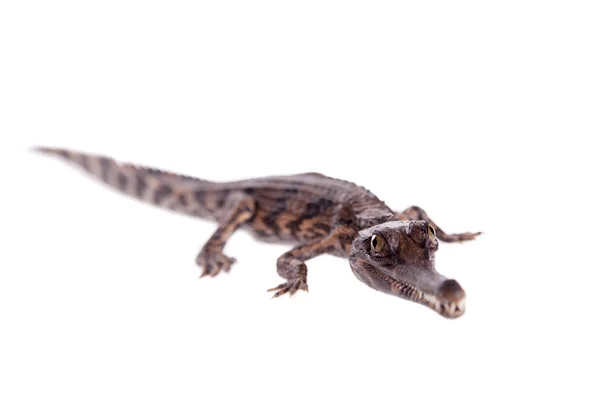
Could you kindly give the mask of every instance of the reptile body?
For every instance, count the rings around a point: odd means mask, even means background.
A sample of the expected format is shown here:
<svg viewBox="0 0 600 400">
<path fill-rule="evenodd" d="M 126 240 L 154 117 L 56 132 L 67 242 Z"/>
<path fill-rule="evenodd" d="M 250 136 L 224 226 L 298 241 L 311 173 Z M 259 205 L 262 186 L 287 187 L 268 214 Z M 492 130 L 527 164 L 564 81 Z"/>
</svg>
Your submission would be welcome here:
<svg viewBox="0 0 600 400">
<path fill-rule="evenodd" d="M 349 258 L 351 268 L 359 280 L 377 290 L 426 305 L 446 317 L 456 318 L 465 312 L 465 293 L 457 282 L 446 278 L 435 270 L 435 252 L 438 247 L 438 240 L 449 242 L 472 240 L 480 233 L 447 234 L 436 225 L 421 208 L 414 206 L 400 212 L 395 212 L 376 196 L 364 188 L 353 183 L 314 173 L 253 179 L 231 182 L 213 182 L 116 161 L 110 158 L 60 149 L 38 148 L 41 152 L 57 155 L 78 165 L 110 186 L 144 201 L 190 215 L 216 221 L 219 226 L 199 252 L 196 261 L 202 270 L 201 276 L 215 276 L 222 271 L 229 271 L 235 260 L 223 254 L 223 249 L 231 235 L 239 228 L 248 229 L 254 236 L 263 241 L 291 243 L 297 245 L 277 259 L 277 273 L 287 281 L 272 289 L 275 297 L 308 289 L 306 261 L 324 253 Z"/>
</svg>

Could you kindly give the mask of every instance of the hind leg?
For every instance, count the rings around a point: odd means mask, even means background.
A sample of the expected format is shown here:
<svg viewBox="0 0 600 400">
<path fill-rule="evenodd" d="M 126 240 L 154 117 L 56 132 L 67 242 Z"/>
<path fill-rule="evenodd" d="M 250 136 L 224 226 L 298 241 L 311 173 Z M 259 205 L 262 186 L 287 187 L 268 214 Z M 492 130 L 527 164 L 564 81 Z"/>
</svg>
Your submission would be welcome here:
<svg viewBox="0 0 600 400">
<path fill-rule="evenodd" d="M 254 215 L 255 209 L 255 203 L 253 199 L 245 194 L 234 192 L 229 195 L 225 201 L 225 205 L 224 209 L 227 210 L 219 220 L 219 226 L 203 247 L 197 257 L 196 262 L 203 270 L 201 277 L 209 275 L 215 276 L 222 270 L 228 272 L 235 260 L 223 254 L 223 249 L 230 237 L 237 229 Z"/>
<path fill-rule="evenodd" d="M 472 240 L 482 233 L 480 232 L 473 233 L 469 232 L 454 234 L 447 234 L 436 224 L 432 221 L 424 210 L 416 206 L 412 206 L 400 213 L 396 213 L 397 216 L 403 219 L 410 220 L 423 220 L 430 224 L 436 231 L 436 235 L 439 240 L 446 242 L 459 242 Z"/>
</svg>

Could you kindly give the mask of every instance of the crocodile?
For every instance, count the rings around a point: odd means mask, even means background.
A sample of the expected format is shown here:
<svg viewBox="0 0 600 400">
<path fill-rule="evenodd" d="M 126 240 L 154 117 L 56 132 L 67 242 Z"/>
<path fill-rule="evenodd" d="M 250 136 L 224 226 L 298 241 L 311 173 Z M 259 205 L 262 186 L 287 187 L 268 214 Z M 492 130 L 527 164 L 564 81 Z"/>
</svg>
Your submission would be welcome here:
<svg viewBox="0 0 600 400">
<path fill-rule="evenodd" d="M 461 242 L 475 239 L 482 232 L 447 234 L 419 206 L 412 206 L 402 211 L 395 211 L 367 189 L 348 181 L 329 177 L 319 173 L 308 173 L 224 182 L 216 182 L 117 161 L 108 157 L 57 148 L 39 147 L 36 151 L 58 156 L 75 164 L 118 191 L 155 205 L 189 215 L 215 221 L 218 227 L 199 251 L 195 261 L 201 269 L 201 277 L 218 275 L 222 271 L 229 272 L 236 259 L 223 254 L 224 246 L 236 230 L 245 229 L 261 241 L 294 244 L 293 248 L 280 256 L 276 261 L 277 272 L 286 281 L 271 289 L 273 296 L 293 295 L 300 290 L 308 291 L 306 261 L 320 255 L 325 254 L 348 258 L 351 269 L 359 280 L 375 290 L 427 306 L 446 318 L 457 318 L 465 313 L 465 292 L 456 280 L 447 278 L 435 270 L 435 255 L 439 242 Z"/>
</svg>

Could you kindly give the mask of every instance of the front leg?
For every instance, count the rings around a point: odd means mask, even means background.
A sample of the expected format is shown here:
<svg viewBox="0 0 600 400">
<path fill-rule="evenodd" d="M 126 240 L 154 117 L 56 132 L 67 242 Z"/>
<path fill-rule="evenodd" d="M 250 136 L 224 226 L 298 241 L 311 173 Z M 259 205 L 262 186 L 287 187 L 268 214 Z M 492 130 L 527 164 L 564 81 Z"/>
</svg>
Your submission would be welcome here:
<svg viewBox="0 0 600 400">
<path fill-rule="evenodd" d="M 299 290 L 304 290 L 308 291 L 307 280 L 307 267 L 304 261 L 325 253 L 341 254 L 347 251 L 351 243 L 353 236 L 349 234 L 342 228 L 334 231 L 327 236 L 296 247 L 280 256 L 277 261 L 277 273 L 288 281 L 267 291 L 275 291 L 273 298 L 289 293 L 290 296 L 295 294 Z"/>
<path fill-rule="evenodd" d="M 209 275 L 214 277 L 222 270 L 229 272 L 231 265 L 235 262 L 234 258 L 227 257 L 222 251 L 228 240 L 231 236 L 242 224 L 251 219 L 255 211 L 255 202 L 251 197 L 242 193 L 234 192 L 227 196 L 225 202 L 224 211 L 219 218 L 219 226 L 203 247 L 197 257 L 196 262 L 203 270 L 201 277 Z"/>
<path fill-rule="evenodd" d="M 454 234 L 447 234 L 436 224 L 432 221 L 424 210 L 417 206 L 413 206 L 408 208 L 401 213 L 395 213 L 399 218 L 407 220 L 424 220 L 436 230 L 436 237 L 440 240 L 446 242 L 461 242 L 475 239 L 481 232 L 472 233 L 470 232 Z"/>
</svg>

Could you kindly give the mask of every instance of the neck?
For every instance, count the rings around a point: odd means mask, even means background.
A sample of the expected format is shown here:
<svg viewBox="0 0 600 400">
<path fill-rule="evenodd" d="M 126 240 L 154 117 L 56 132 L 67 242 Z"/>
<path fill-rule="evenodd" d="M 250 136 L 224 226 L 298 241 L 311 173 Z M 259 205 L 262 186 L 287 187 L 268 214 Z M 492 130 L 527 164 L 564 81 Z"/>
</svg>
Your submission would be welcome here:
<svg viewBox="0 0 600 400">
<path fill-rule="evenodd" d="M 363 211 L 357 215 L 357 221 L 360 230 L 368 228 L 372 226 L 392 221 L 402 220 L 392 212 L 386 210 L 372 209 L 368 209 Z"/>
</svg>

